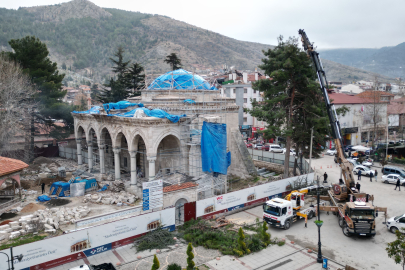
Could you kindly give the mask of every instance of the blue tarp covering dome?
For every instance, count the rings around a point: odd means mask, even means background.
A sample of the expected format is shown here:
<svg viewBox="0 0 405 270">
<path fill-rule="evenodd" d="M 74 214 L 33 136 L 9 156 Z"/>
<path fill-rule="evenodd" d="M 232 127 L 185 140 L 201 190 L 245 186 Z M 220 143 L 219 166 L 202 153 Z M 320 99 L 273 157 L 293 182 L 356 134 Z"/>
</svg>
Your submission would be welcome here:
<svg viewBox="0 0 405 270">
<path fill-rule="evenodd" d="M 191 90 L 195 89 L 200 90 L 217 90 L 216 86 L 212 86 L 200 76 L 192 73 L 182 69 L 171 71 L 165 74 L 160 76 L 153 81 L 148 87 L 149 90 L 158 90 L 181 89 L 186 89 Z"/>
</svg>

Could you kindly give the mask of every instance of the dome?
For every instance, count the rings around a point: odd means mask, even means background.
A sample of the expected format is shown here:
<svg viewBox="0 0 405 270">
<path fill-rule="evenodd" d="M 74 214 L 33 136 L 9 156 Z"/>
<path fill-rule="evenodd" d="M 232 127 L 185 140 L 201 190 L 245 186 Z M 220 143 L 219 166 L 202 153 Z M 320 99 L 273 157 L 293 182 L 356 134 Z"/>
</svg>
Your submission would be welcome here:
<svg viewBox="0 0 405 270">
<path fill-rule="evenodd" d="M 208 82 L 198 75 L 193 75 L 192 73 L 182 69 L 171 71 L 164 74 L 155 79 L 148 87 L 149 90 L 167 90 L 178 89 L 195 90 L 193 89 L 202 90 L 217 90 L 216 86 L 211 86 Z"/>
</svg>

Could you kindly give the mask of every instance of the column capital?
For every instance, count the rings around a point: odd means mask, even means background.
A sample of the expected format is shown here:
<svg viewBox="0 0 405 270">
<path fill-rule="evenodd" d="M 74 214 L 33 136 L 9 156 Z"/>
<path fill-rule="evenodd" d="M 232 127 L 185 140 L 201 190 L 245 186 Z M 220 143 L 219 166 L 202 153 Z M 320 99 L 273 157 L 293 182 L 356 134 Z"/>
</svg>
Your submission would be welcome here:
<svg viewBox="0 0 405 270">
<path fill-rule="evenodd" d="M 155 156 L 147 156 L 147 160 L 152 163 L 154 163 L 156 161 L 157 157 Z"/>
<path fill-rule="evenodd" d="M 105 149 L 105 145 L 103 144 L 99 144 L 98 147 L 100 150 L 104 150 Z"/>
<path fill-rule="evenodd" d="M 137 151 L 133 150 L 135 151 L 129 151 L 130 156 L 131 158 L 135 158 L 137 153 Z"/>
<path fill-rule="evenodd" d="M 77 144 L 81 144 L 82 138 L 76 138 L 76 142 Z"/>
<path fill-rule="evenodd" d="M 92 145 L 92 140 L 88 140 L 87 143 L 88 145 Z"/>
<path fill-rule="evenodd" d="M 119 154 L 121 151 L 121 149 L 119 148 L 113 148 L 114 155 L 115 154 Z"/>
</svg>

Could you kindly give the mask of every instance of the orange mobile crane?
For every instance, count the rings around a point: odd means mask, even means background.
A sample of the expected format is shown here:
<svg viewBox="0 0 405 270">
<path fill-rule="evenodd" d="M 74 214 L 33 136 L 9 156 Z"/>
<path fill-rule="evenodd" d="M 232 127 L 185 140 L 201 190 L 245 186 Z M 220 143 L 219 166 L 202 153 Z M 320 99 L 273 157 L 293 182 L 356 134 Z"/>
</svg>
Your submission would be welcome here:
<svg viewBox="0 0 405 270">
<path fill-rule="evenodd" d="M 387 208 L 375 207 L 369 202 L 374 200 L 374 196 L 363 193 L 358 193 L 355 187 L 354 177 L 352 173 L 353 165 L 346 159 L 340 131 L 340 126 L 334 105 L 330 102 L 329 97 L 327 92 L 328 86 L 325 73 L 321 62 L 319 58 L 319 54 L 314 49 L 313 45 L 309 40 L 304 30 L 299 30 L 303 46 L 308 56 L 312 60 L 320 85 L 326 106 L 328 116 L 330 121 L 331 131 L 337 153 L 337 160 L 340 166 L 344 180 L 344 184 L 333 184 L 332 189 L 328 191 L 328 196 L 322 196 L 322 200 L 330 200 L 330 206 L 320 206 L 319 209 L 322 210 L 336 212 L 339 220 L 339 224 L 342 228 L 343 232 L 346 236 L 357 235 L 366 235 L 373 236 L 376 234 L 375 227 L 375 217 L 378 216 L 378 211 L 384 212 L 386 218 Z"/>
</svg>

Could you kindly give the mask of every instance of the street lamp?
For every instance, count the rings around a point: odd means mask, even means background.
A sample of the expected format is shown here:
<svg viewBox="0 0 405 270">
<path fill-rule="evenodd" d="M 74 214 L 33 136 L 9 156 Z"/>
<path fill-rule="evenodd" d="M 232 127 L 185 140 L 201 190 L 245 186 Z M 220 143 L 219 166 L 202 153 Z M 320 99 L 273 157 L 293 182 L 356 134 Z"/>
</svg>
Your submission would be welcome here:
<svg viewBox="0 0 405 270">
<path fill-rule="evenodd" d="M 318 219 L 318 223 L 316 223 L 316 224 L 318 228 L 318 252 L 317 263 L 322 263 L 323 261 L 322 254 L 321 250 L 320 229 L 322 225 L 321 221 L 320 220 L 320 212 L 319 208 L 320 202 L 319 182 L 319 176 L 317 176 L 317 201 Z"/>
<path fill-rule="evenodd" d="M 14 270 L 14 260 L 16 260 L 16 258 L 19 262 L 23 259 L 23 255 L 22 254 L 15 256 L 13 256 L 13 247 L 10 247 L 11 261 L 10 258 L 7 253 L 1 252 L 0 253 L 5 254 L 7 256 L 8 260 L 7 259 L 8 265 L 8 270 Z M 11 263 L 11 269 L 10 266 L 10 261 Z"/>
</svg>

